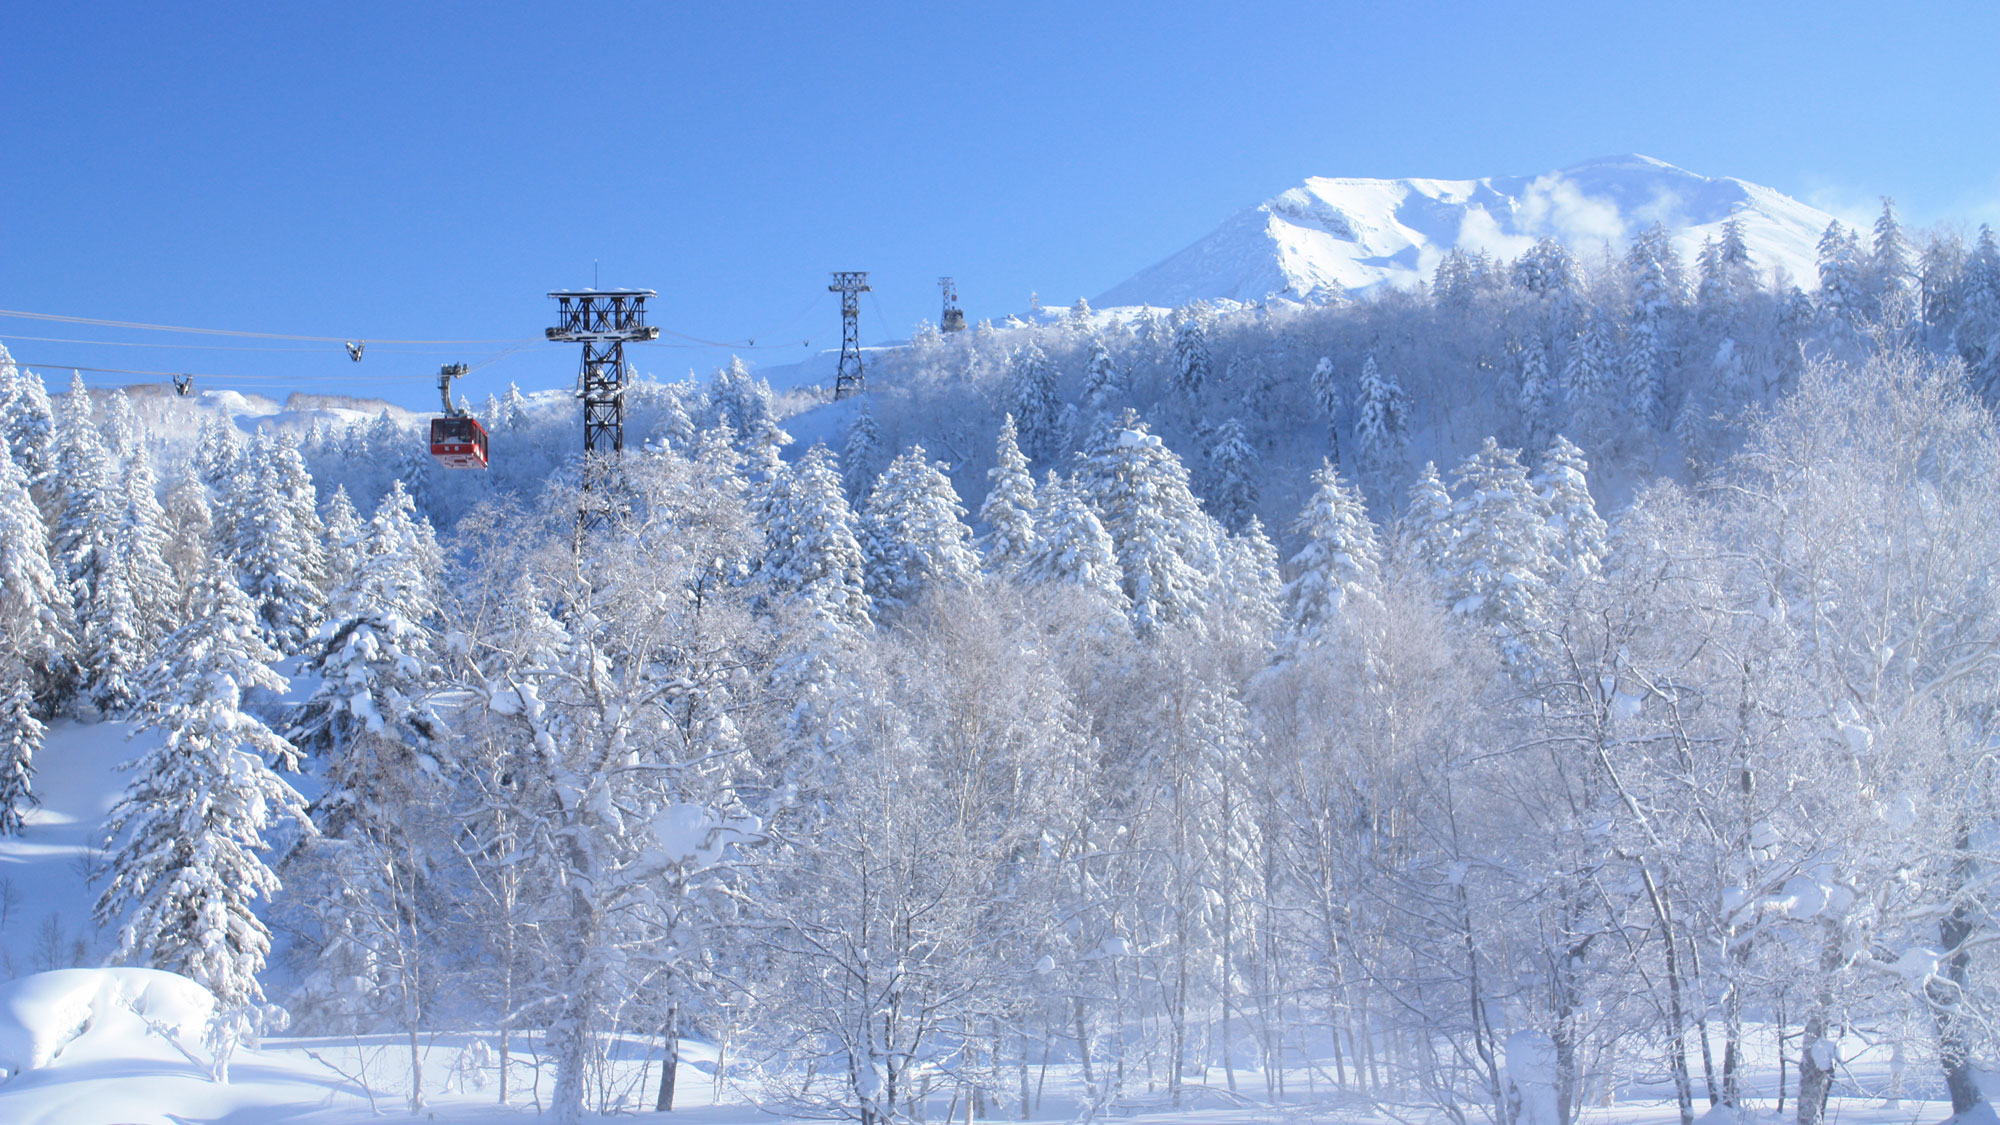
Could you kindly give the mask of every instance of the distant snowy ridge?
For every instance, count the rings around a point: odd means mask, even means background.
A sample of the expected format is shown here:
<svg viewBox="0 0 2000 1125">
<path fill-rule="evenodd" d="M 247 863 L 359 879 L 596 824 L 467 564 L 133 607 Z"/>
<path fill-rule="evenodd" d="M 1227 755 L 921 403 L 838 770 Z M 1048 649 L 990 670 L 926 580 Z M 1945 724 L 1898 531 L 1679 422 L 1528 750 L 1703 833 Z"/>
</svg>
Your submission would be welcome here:
<svg viewBox="0 0 2000 1125">
<path fill-rule="evenodd" d="M 1727 220 L 1738 219 L 1758 270 L 1783 269 L 1797 285 L 1813 287 L 1817 240 L 1834 217 L 1772 189 L 1738 179 L 1706 177 L 1649 157 L 1627 154 L 1593 160 L 1547 174 L 1465 180 L 1312 178 L 1232 217 L 1199 241 L 1094 298 L 1097 307 L 1150 306 L 1175 307 L 1197 300 L 1255 301 L 1273 297 L 1318 302 L 1386 286 L 1409 288 L 1430 278 L 1438 262 L 1453 248 L 1511 260 L 1543 237 L 1555 237 L 1588 265 L 1607 245 L 1617 254 L 1631 236 L 1657 222 L 1665 225 L 1690 266 L 1704 238 L 1718 237 Z"/>
</svg>

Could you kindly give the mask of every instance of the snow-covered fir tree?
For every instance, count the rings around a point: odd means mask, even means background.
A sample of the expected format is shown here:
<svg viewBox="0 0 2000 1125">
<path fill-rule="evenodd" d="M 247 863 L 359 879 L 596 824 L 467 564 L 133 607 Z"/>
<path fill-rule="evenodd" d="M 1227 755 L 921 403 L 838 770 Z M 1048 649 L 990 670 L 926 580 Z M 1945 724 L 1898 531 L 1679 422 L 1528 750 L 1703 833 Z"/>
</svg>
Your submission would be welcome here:
<svg viewBox="0 0 2000 1125">
<path fill-rule="evenodd" d="M 1051 461 L 1062 453 L 1062 436 L 1058 425 L 1061 404 L 1057 396 L 1055 367 L 1038 343 L 1032 339 L 1014 352 L 1009 361 L 1009 379 L 1010 399 L 1022 450 L 1032 459 L 1043 462 Z"/>
<path fill-rule="evenodd" d="M 326 553 L 312 484 L 289 441 L 260 437 L 254 438 L 237 463 L 224 499 L 222 529 L 228 538 L 221 544 L 266 628 L 266 640 L 283 653 L 299 652 L 324 619 Z"/>
<path fill-rule="evenodd" d="M 889 465 L 879 477 L 868 499 L 859 538 L 863 550 L 867 591 L 878 606 L 889 610 L 910 606 L 929 589 L 969 585 L 978 578 L 979 561 L 970 530 L 964 522 L 965 510 L 942 467 L 930 461 L 922 446 L 913 446 Z"/>
<path fill-rule="evenodd" d="M 258 975 L 270 950 L 270 934 L 254 907 L 278 892 L 281 884 L 261 855 L 271 847 L 267 834 L 306 817 L 303 800 L 272 768 L 295 761 L 293 747 L 245 709 L 246 692 L 283 689 L 285 681 L 268 667 L 279 655 L 260 640 L 262 624 L 248 599 L 220 565 L 212 565 L 201 578 L 194 617 L 168 640 L 147 679 L 137 727 L 160 731 L 160 741 L 131 764 L 133 780 L 106 822 L 104 885 L 93 915 L 118 935 L 118 960 L 179 972 L 208 988 L 226 1008 L 240 1008 L 262 998 Z"/>
<path fill-rule="evenodd" d="M 1082 588 L 1121 610 L 1129 604 L 1114 543 L 1084 494 L 1075 486 L 1062 480 L 1051 470 L 1041 491 L 1042 511 L 1031 552 L 1019 568 L 1022 582 Z"/>
<path fill-rule="evenodd" d="M 1253 520 L 1259 497 L 1257 482 L 1261 474 L 1258 455 L 1241 420 L 1231 415 L 1216 427 L 1207 452 L 1209 486 L 1205 492 L 1208 506 L 1215 518 L 1227 529 L 1240 532 Z"/>
<path fill-rule="evenodd" d="M 27 680 L 15 674 L 0 677 L 0 836 L 17 835 L 23 830 L 25 816 L 40 804 L 33 790 L 34 762 L 44 743 L 46 728 L 36 716 L 33 692 Z"/>
<path fill-rule="evenodd" d="M 212 488 L 220 491 L 226 488 L 234 475 L 242 444 L 234 426 L 223 417 L 209 417 L 202 425 L 192 457 L 192 464 L 203 482 Z"/>
<path fill-rule="evenodd" d="M 1546 345 L 1539 334 L 1531 334 L 1523 344 L 1520 357 L 1519 404 L 1524 427 L 1531 440 L 1548 431 L 1555 406 L 1555 388 L 1549 365 Z"/>
<path fill-rule="evenodd" d="M 1558 573 L 1575 581 L 1599 577 L 1609 552 L 1609 529 L 1597 510 L 1588 486 L 1588 463 L 1581 449 L 1559 434 L 1544 452 L 1532 484 L 1543 507 L 1554 539 L 1553 557 Z"/>
<path fill-rule="evenodd" d="M 869 602 L 864 586 L 864 556 L 857 537 L 858 520 L 848 502 L 836 457 L 822 445 L 815 445 L 793 468 L 785 469 L 768 494 L 761 514 L 766 546 L 758 571 L 779 598 L 796 598 L 827 618 L 851 626 L 865 626 L 870 620 Z"/>
<path fill-rule="evenodd" d="M 1336 464 L 1340 459 L 1337 417 L 1342 404 L 1341 390 L 1333 359 L 1328 356 L 1320 356 L 1311 374 L 1310 387 L 1314 401 L 1327 421 L 1329 459 Z"/>
<path fill-rule="evenodd" d="M 1617 340 L 1610 318 L 1594 313 L 1589 318 L 1580 337 L 1569 350 L 1564 362 L 1562 380 L 1568 410 L 1569 428 L 1587 440 L 1602 439 L 1610 434 L 1615 416 L 1611 402 L 1610 379 L 1617 348 Z"/>
<path fill-rule="evenodd" d="M 882 467 L 882 436 L 868 397 L 865 393 L 860 398 L 853 417 L 849 424 L 841 456 L 841 462 L 851 498 L 863 498 Z"/>
<path fill-rule="evenodd" d="M 1490 438 L 1454 472 L 1453 534 L 1446 565 L 1446 596 L 1453 610 L 1501 629 L 1513 645 L 1529 634 L 1541 623 L 1541 614 L 1555 570 L 1558 542 L 1516 451 L 1502 447 Z"/>
<path fill-rule="evenodd" d="M 26 683 L 39 701 L 51 705 L 70 678 L 72 604 L 49 554 L 46 527 L 31 495 L 24 472 L 10 457 L 0 464 L 0 683 Z"/>
<path fill-rule="evenodd" d="M 4 346 L 0 344 L 0 419 L 0 434 L 4 434 L 9 454 L 20 469 L 39 500 L 47 496 L 48 478 L 55 464 L 54 450 L 55 414 L 45 385 L 39 375 L 16 364 Z"/>
<path fill-rule="evenodd" d="M 1355 434 L 1364 462 L 1375 469 L 1383 468 L 1400 460 L 1408 442 L 1408 399 L 1396 379 L 1382 371 L 1371 353 L 1364 362 L 1358 385 Z"/>
<path fill-rule="evenodd" d="M 1114 544 L 1134 625 L 1143 635 L 1196 615 L 1216 571 L 1216 538 L 1220 530 L 1202 510 L 1189 487 L 1187 471 L 1179 458 L 1129 408 L 1118 421 L 1100 427 L 1084 454 L 1078 471 L 1078 484 L 1097 511 Z"/>
<path fill-rule="evenodd" d="M 995 465 L 987 473 L 990 487 L 979 511 L 979 521 L 988 529 L 977 545 L 983 553 L 986 569 L 997 575 L 1010 575 L 1016 571 L 1034 548 L 1036 537 L 1037 499 L 1032 475 L 1017 442 L 1017 431 L 1012 415 L 1004 417 L 996 445 Z"/>
<path fill-rule="evenodd" d="M 120 515 L 113 546 L 115 559 L 130 592 L 137 615 L 133 623 L 143 657 L 149 658 L 155 647 L 183 620 L 181 610 L 182 583 L 176 579 L 167 558 L 172 539 L 167 513 L 158 496 L 152 454 L 142 440 L 136 440 L 126 460 L 120 482 Z"/>
<path fill-rule="evenodd" d="M 1868 285 L 1866 267 L 1857 235 L 1836 221 L 1829 224 L 1818 242 L 1819 306 L 1821 319 L 1831 328 L 1844 333 L 1855 331 L 1866 321 L 1868 314 Z"/>
<path fill-rule="evenodd" d="M 1892 199 L 1882 199 L 1882 209 L 1874 225 L 1867 271 L 1867 285 L 1872 302 L 1871 319 L 1879 322 L 1886 319 L 1914 317 L 1918 311 L 1914 304 L 1917 285 L 1915 254 L 1901 226 Z"/>
<path fill-rule="evenodd" d="M 352 1020 L 382 1005 L 388 994 L 415 1004 L 410 944 L 416 939 L 406 921 L 418 913 L 417 895 L 434 873 L 419 831 L 426 812 L 436 800 L 443 774 L 434 749 L 444 729 L 429 700 L 441 677 L 429 624 L 436 612 L 410 498 L 398 481 L 383 498 L 367 528 L 361 561 L 330 599 L 329 614 L 303 667 L 321 681 L 286 733 L 293 745 L 315 762 L 324 790 L 309 810 L 319 834 L 291 860 L 314 900 L 316 961 L 309 986 L 312 1004 Z"/>
<path fill-rule="evenodd" d="M 184 621 L 187 617 L 196 580 L 215 551 L 214 527 L 207 486 L 203 484 L 192 463 L 185 463 L 177 472 L 168 490 L 163 509 L 167 537 L 163 549 L 163 559 L 172 578 L 172 620 Z"/>
<path fill-rule="evenodd" d="M 1381 578 L 1382 547 L 1359 492 L 1342 479 L 1337 466 L 1329 459 L 1312 475 L 1313 493 L 1295 523 L 1295 531 L 1304 538 L 1304 545 L 1291 557 L 1292 578 L 1285 588 L 1288 625 L 1293 635 L 1304 643 L 1316 643 L 1334 634 L 1341 622 L 1344 607 L 1353 599 L 1374 597 Z"/>
<path fill-rule="evenodd" d="M 1434 462 L 1426 462 L 1409 488 L 1404 507 L 1397 523 L 1397 540 L 1400 547 L 1420 569 L 1433 579 L 1442 580 L 1450 563 L 1456 531 L 1453 519 L 1453 502 Z"/>
<path fill-rule="evenodd" d="M 1208 309 L 1201 304 L 1178 310 L 1173 336 L 1173 361 L 1172 374 L 1174 387 L 1188 403 L 1194 402 L 1209 379 L 1213 362 L 1209 344 Z"/>
<path fill-rule="evenodd" d="M 1125 392 L 1124 375 L 1102 337 L 1093 335 L 1086 367 L 1083 390 L 1083 404 L 1093 414 L 1106 414 L 1120 403 Z"/>
<path fill-rule="evenodd" d="M 327 560 L 327 579 L 329 592 L 337 590 L 348 582 L 359 568 L 366 554 L 366 529 L 343 484 L 337 487 L 326 503 L 323 519 Z"/>
</svg>

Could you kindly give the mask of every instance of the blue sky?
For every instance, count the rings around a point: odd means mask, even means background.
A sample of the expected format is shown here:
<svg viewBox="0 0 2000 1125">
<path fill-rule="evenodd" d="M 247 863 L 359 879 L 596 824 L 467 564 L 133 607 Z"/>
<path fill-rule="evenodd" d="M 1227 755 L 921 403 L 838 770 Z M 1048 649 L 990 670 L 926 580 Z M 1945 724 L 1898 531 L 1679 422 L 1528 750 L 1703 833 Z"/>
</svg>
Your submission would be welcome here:
<svg viewBox="0 0 2000 1125">
<path fill-rule="evenodd" d="M 1196 239 L 1229 214 L 1310 175 L 1463 177 L 1541 172 L 1605 153 L 1640 151 L 1703 173 L 1758 181 L 1834 210 L 1872 211 L 1876 195 L 1894 195 L 1912 222 L 2000 220 L 2000 149 L 1994 148 L 2000 5 L 1901 5 L 1892 16 L 1860 4 L 1139 4 L 45 5 L 16 0 L 0 8 L 0 309 L 305 335 L 503 341 L 538 338 L 555 288 L 602 284 L 658 289 L 654 321 L 689 336 L 764 344 L 745 358 L 778 365 L 839 341 L 827 270 L 870 269 L 877 291 L 863 303 L 863 336 L 886 339 L 937 313 L 936 277 L 951 273 L 973 319 L 1095 294 Z M 119 348 L 101 340 L 208 342 L 0 318 L 0 341 L 59 383 L 62 364 L 243 374 L 269 389 L 378 394 L 421 407 L 439 361 L 488 359 L 506 343 L 375 349 L 352 365 L 337 345 L 225 341 L 286 351 Z M 466 392 L 561 386 L 575 377 L 571 347 L 537 343 L 477 371 Z M 727 350 L 654 347 L 635 352 L 639 365 L 664 377 L 713 368 Z"/>
</svg>

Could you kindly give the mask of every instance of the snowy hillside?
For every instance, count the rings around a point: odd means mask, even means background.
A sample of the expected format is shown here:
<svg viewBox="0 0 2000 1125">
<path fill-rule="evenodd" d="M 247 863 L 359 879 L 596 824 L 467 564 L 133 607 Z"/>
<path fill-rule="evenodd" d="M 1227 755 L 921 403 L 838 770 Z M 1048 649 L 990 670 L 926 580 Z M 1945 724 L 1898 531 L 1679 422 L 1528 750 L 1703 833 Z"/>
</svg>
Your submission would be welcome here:
<svg viewBox="0 0 2000 1125">
<path fill-rule="evenodd" d="M 1718 236 L 1724 221 L 1738 219 L 1755 260 L 1765 269 L 1781 268 L 1801 285 L 1812 285 L 1817 239 L 1834 217 L 1769 188 L 1734 178 L 1710 178 L 1642 155 L 1623 155 L 1592 160 L 1544 175 L 1492 177 L 1474 180 L 1314 178 L 1233 216 L 1199 241 L 1098 296 L 1097 307 L 1146 306 L 1176 307 L 1195 300 L 1231 299 L 1250 302 L 1274 295 L 1320 301 L 1385 285 L 1407 288 L 1429 278 L 1438 261 L 1454 247 L 1510 260 L 1543 237 L 1555 238 L 1587 262 L 1607 246 L 1617 253 L 1632 235 L 1658 221 L 1670 230 L 1683 257 L 1691 261 L 1704 238 Z"/>
</svg>

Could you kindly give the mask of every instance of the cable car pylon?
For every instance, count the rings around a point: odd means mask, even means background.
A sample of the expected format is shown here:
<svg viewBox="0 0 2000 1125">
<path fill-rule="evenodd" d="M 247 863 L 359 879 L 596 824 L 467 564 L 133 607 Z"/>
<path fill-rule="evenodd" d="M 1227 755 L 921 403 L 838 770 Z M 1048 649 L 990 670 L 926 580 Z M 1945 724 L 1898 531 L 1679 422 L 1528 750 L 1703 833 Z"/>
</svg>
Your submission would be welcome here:
<svg viewBox="0 0 2000 1125">
<path fill-rule="evenodd" d="M 645 323 L 645 300 L 658 294 L 652 290 L 635 289 L 552 291 L 547 295 L 558 302 L 558 323 L 544 331 L 548 340 L 583 343 L 577 396 L 582 400 L 584 431 L 583 487 L 586 493 L 580 519 L 583 530 L 602 521 L 608 513 L 610 498 L 603 494 L 610 484 L 623 444 L 622 402 L 626 384 L 623 350 L 625 342 L 657 340 L 660 330 Z"/>
<path fill-rule="evenodd" d="M 828 289 L 841 295 L 843 326 L 843 341 L 835 383 L 835 399 L 843 399 L 865 390 L 865 380 L 858 340 L 858 294 L 872 291 L 866 271 L 837 271 L 832 274 L 834 280 Z"/>
</svg>

